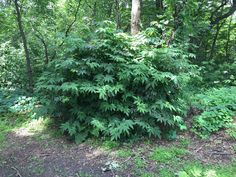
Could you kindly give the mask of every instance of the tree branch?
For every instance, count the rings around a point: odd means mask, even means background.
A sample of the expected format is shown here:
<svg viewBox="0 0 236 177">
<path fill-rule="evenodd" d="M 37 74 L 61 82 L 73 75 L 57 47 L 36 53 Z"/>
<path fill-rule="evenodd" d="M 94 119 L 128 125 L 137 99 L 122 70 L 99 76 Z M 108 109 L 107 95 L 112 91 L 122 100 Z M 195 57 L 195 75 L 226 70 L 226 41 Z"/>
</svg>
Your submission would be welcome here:
<svg viewBox="0 0 236 177">
<path fill-rule="evenodd" d="M 221 5 L 216 8 L 212 13 L 210 17 L 210 21 L 213 21 L 214 16 L 217 12 L 218 11 L 222 8 L 227 4 L 227 0 L 222 0 L 222 1 Z"/>
<path fill-rule="evenodd" d="M 233 15 L 236 10 L 236 0 L 233 0 L 233 3 L 228 12 L 227 12 L 221 16 L 216 17 L 213 21 L 213 16 L 211 20 L 210 18 L 211 22 L 210 24 L 212 25 L 212 26 L 217 24 L 222 20 L 232 15 Z M 218 8 L 223 7 L 222 5 Z"/>
<path fill-rule="evenodd" d="M 78 13 L 81 5 L 81 1 L 83 0 L 79 0 L 78 5 L 77 5 L 73 21 L 69 24 L 65 32 L 65 38 L 67 37 L 68 37 L 69 33 L 70 32 L 72 27 L 73 27 L 74 24 L 77 20 Z M 66 39 L 64 39 L 59 45 L 58 47 L 60 47 L 64 44 L 65 40 Z M 55 50 L 53 57 L 52 55 L 52 59 L 54 59 L 56 56 L 56 52 Z"/>
<path fill-rule="evenodd" d="M 37 38 L 41 41 L 44 47 L 45 58 L 45 62 L 47 65 L 49 61 L 48 46 L 44 38 L 42 33 L 40 31 L 33 27 L 34 26 L 30 23 L 32 29 L 34 33 L 34 34 L 36 37 Z"/>
</svg>

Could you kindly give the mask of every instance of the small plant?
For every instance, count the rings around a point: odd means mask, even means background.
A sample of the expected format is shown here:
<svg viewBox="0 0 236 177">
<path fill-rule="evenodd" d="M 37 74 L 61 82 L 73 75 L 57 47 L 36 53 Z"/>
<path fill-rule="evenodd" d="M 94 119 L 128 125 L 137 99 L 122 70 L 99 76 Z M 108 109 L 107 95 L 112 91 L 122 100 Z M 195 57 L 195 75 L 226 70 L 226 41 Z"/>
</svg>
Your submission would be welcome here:
<svg viewBox="0 0 236 177">
<path fill-rule="evenodd" d="M 145 162 L 144 161 L 141 157 L 137 156 L 136 156 L 134 160 L 135 164 L 136 167 L 139 168 L 139 169 L 144 167 L 145 166 Z"/>
<path fill-rule="evenodd" d="M 233 147 L 235 154 L 236 152 L 236 143 Z"/>
<path fill-rule="evenodd" d="M 229 123 L 231 124 L 227 125 L 226 133 L 231 137 L 231 138 L 236 139 L 236 123 Z"/>
<path fill-rule="evenodd" d="M 140 176 L 143 177 L 156 177 L 158 176 L 153 173 L 147 172 L 142 172 L 144 173 Z"/>
<path fill-rule="evenodd" d="M 186 154 L 187 154 L 187 150 L 181 148 L 173 147 L 159 147 L 155 149 L 151 154 L 151 159 L 156 161 L 158 162 L 165 163 L 171 160 L 182 156 Z"/>
<path fill-rule="evenodd" d="M 190 142 L 190 140 L 186 138 L 181 138 L 180 141 L 180 146 L 184 148 L 187 148 L 189 146 Z"/>
<path fill-rule="evenodd" d="M 78 172 L 76 175 L 76 177 L 94 177 L 91 175 L 86 172 Z"/>
</svg>

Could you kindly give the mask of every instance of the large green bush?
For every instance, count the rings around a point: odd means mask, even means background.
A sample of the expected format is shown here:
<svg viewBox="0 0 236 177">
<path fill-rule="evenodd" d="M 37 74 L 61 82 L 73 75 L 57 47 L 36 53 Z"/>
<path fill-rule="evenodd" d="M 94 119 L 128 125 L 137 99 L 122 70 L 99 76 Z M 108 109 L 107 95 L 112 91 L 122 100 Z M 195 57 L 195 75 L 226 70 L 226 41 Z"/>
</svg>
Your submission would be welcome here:
<svg viewBox="0 0 236 177">
<path fill-rule="evenodd" d="M 184 88 L 186 84 L 193 75 L 194 67 L 187 62 L 187 55 L 181 50 L 169 48 L 160 48 L 160 44 L 155 35 L 155 31 L 150 29 L 137 37 L 134 38 L 122 33 L 116 33 L 113 28 L 100 28 L 93 40 L 89 42 L 74 39 L 69 41 L 66 45 L 68 48 L 63 56 L 51 62 L 47 70 L 37 82 L 37 91 L 41 96 L 41 101 L 49 114 L 54 117 L 57 121 L 62 123 L 60 127 L 79 143 L 89 136 L 107 136 L 114 140 L 134 135 L 147 135 L 161 138 L 163 133 L 183 127 L 182 117 L 185 113 L 185 107 L 182 98 Z"/>
</svg>

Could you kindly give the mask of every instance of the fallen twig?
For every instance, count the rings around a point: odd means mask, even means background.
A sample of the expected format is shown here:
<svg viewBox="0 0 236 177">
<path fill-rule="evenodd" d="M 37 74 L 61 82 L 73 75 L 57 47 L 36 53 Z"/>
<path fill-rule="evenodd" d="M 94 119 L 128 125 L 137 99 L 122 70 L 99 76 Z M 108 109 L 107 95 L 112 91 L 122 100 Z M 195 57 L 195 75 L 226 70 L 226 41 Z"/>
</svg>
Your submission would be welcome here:
<svg viewBox="0 0 236 177">
<path fill-rule="evenodd" d="M 13 167 L 11 167 L 12 169 L 16 171 L 16 176 L 21 177 L 22 177 L 22 176 L 18 170 L 17 168 Z"/>
</svg>

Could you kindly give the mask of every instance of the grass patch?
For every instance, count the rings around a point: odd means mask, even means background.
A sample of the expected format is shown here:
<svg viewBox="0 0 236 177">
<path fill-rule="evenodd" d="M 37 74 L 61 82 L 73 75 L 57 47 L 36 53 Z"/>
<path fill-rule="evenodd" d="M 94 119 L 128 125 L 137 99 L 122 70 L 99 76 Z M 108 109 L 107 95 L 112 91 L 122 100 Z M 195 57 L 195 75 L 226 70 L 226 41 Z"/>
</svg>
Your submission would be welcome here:
<svg viewBox="0 0 236 177">
<path fill-rule="evenodd" d="M 149 172 L 145 172 L 140 176 L 143 177 L 156 177 L 158 176 L 154 174 Z"/>
<path fill-rule="evenodd" d="M 175 177 L 176 175 L 171 171 L 167 168 L 162 168 L 164 169 L 161 169 L 159 173 L 159 177 Z"/>
<path fill-rule="evenodd" d="M 171 162 L 160 169 L 159 170 L 158 177 L 177 177 L 175 176 L 182 177 L 236 177 L 236 162 L 233 162 L 229 165 L 225 165 L 227 166 L 221 165 L 221 166 L 201 164 L 199 161 L 188 161 L 181 163 L 183 162 L 178 162 L 174 160 L 175 161 Z"/>
<path fill-rule="evenodd" d="M 107 140 L 108 141 L 104 141 L 102 144 L 102 147 L 107 150 L 112 150 L 119 147 L 120 144 L 118 142 Z"/>
<path fill-rule="evenodd" d="M 145 163 L 143 159 L 142 158 L 137 156 L 137 158 L 136 156 L 134 160 L 135 166 L 139 169 L 145 167 Z"/>
<path fill-rule="evenodd" d="M 6 113 L 4 114 L 0 114 L 0 147 L 4 146 L 6 140 L 6 136 L 7 134 L 15 129 L 20 127 L 25 124 L 28 120 L 28 119 L 25 115 L 19 114 L 10 113 Z"/>
<path fill-rule="evenodd" d="M 184 149 L 176 147 L 159 147 L 155 149 L 151 154 L 151 159 L 156 161 L 158 162 L 165 163 L 171 160 L 184 155 L 187 154 L 188 151 Z"/>
<path fill-rule="evenodd" d="M 179 171 L 178 175 L 180 176 L 178 177 L 236 177 L 236 162 L 234 162 L 231 164 L 227 166 L 220 166 L 202 165 L 201 163 L 197 162 L 189 162 L 191 163 L 186 163 L 186 164 L 183 168 L 183 170 Z"/>
<path fill-rule="evenodd" d="M 116 154 L 118 156 L 116 157 L 127 158 L 134 155 L 132 151 L 127 149 L 120 149 L 122 150 L 118 150 Z"/>
<path fill-rule="evenodd" d="M 91 138 L 87 140 L 86 139 L 85 144 L 98 148 L 102 148 L 102 149 L 107 151 L 118 150 L 118 148 L 122 145 L 117 141 L 113 141 L 106 139 L 98 140 L 100 139 Z"/>
<path fill-rule="evenodd" d="M 53 131 L 52 124 L 51 120 L 47 118 L 43 119 L 42 118 L 38 119 L 34 119 L 30 118 L 23 114 L 11 113 L 3 113 L 5 114 L 0 114 L 0 148 L 4 148 L 7 143 L 6 135 L 11 132 L 15 132 L 16 135 L 21 136 L 32 136 L 34 137 L 36 141 L 49 139 L 56 131 Z M 24 129 L 26 131 L 17 131 L 20 129 Z"/>
</svg>

